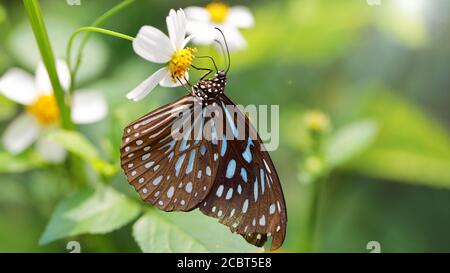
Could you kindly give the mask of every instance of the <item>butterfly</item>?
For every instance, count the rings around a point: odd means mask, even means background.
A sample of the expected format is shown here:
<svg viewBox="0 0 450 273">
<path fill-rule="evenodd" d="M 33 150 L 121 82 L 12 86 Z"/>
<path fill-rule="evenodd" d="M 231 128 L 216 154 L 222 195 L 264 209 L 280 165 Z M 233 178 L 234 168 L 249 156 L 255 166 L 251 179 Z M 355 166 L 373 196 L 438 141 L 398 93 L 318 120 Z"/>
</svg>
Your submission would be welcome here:
<svg viewBox="0 0 450 273">
<path fill-rule="evenodd" d="M 273 163 L 261 140 L 251 122 L 224 93 L 229 69 L 217 72 L 212 79 L 202 79 L 192 87 L 190 93 L 175 101 L 159 108 L 135 121 L 125 128 L 121 146 L 121 166 L 129 182 L 139 194 L 142 200 L 164 211 L 189 211 L 198 209 L 206 215 L 216 218 L 234 232 L 239 233 L 250 243 L 259 247 L 263 246 L 268 237 L 272 237 L 271 250 L 277 250 L 283 243 L 285 238 L 287 218 L 285 201 L 279 178 Z"/>
</svg>

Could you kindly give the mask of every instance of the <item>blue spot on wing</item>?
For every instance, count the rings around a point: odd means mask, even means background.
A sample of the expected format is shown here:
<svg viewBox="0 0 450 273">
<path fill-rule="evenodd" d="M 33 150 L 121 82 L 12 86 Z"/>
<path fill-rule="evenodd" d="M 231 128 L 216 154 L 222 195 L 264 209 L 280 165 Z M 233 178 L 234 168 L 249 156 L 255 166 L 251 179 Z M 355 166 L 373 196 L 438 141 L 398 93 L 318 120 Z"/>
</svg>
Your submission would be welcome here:
<svg viewBox="0 0 450 273">
<path fill-rule="evenodd" d="M 182 152 L 189 148 L 190 144 L 187 144 L 187 138 L 183 138 L 182 142 L 180 146 L 179 151 Z"/>
<path fill-rule="evenodd" d="M 226 177 L 230 179 L 234 176 L 236 168 L 236 161 L 234 160 L 230 160 L 227 167 L 226 173 Z"/>
<path fill-rule="evenodd" d="M 202 144 L 201 149 L 200 151 L 202 156 L 204 156 L 206 152 L 206 147 L 207 146 L 203 145 Z"/>
<path fill-rule="evenodd" d="M 252 159 L 252 153 L 250 149 L 251 146 L 254 145 L 252 140 L 249 138 L 247 142 L 247 146 L 245 150 L 242 154 L 243 158 L 249 163 L 251 163 Z"/>
<path fill-rule="evenodd" d="M 191 151 L 189 160 L 188 165 L 186 169 L 186 175 L 190 173 L 193 169 L 193 167 L 195 159 L 196 154 L 196 150 L 195 149 Z"/>
<path fill-rule="evenodd" d="M 188 131 L 184 134 L 182 142 L 180 146 L 179 151 L 182 152 L 189 148 L 190 146 L 190 144 L 187 144 L 187 141 L 190 137 L 191 133 L 194 128 L 195 125 L 199 120 L 202 116 L 203 115 L 198 115 L 200 116 L 196 117 L 193 123 L 190 127 Z M 190 117 L 192 114 L 188 116 Z"/>
<path fill-rule="evenodd" d="M 264 186 L 265 180 L 264 180 L 265 178 L 263 169 L 260 169 L 261 185 L 262 194 L 264 194 L 265 188 L 265 184 Z"/>
<path fill-rule="evenodd" d="M 234 137 L 237 138 L 238 138 L 238 130 L 231 115 L 226 106 L 222 103 L 224 111 L 225 111 L 226 116 L 227 120 L 231 127 L 233 132 Z"/>
<path fill-rule="evenodd" d="M 164 153 L 166 154 L 171 151 L 172 151 L 176 143 L 176 139 L 173 139 L 172 141 L 166 144 L 160 148 L 160 150 L 164 150 L 167 146 L 168 147 L 170 148 Z"/>
<path fill-rule="evenodd" d="M 219 144 L 218 143 L 217 134 L 215 124 L 213 120 L 211 120 L 211 131 L 212 143 L 215 145 Z"/>
<path fill-rule="evenodd" d="M 240 173 L 242 178 L 245 183 L 247 183 L 247 172 L 245 168 L 241 168 L 241 173 Z"/>
<path fill-rule="evenodd" d="M 173 150 L 177 140 L 175 139 L 173 139 L 173 140 L 160 148 L 160 150 L 164 150 L 167 146 L 168 147 L 170 148 L 164 153 L 166 154 Z M 187 120 L 187 119 L 191 117 L 192 113 L 191 111 L 190 113 L 183 121 L 179 127 L 175 129 L 175 131 L 180 129 L 183 123 L 184 124 Z M 161 141 L 168 139 L 170 137 L 172 137 L 172 134 L 168 134 L 168 136 L 167 136 L 162 140 Z M 179 120 L 181 118 L 179 117 L 175 120 Z M 174 120 L 173 123 L 175 122 Z"/>
<path fill-rule="evenodd" d="M 221 153 L 222 158 L 225 154 L 227 149 L 227 141 L 225 135 L 223 135 L 222 143 L 221 152 Z"/>
<path fill-rule="evenodd" d="M 182 154 L 184 155 L 180 156 L 180 158 L 178 158 L 178 159 L 175 166 L 176 175 L 178 178 L 180 171 L 180 170 L 186 156 L 186 154 Z"/>
<path fill-rule="evenodd" d="M 168 157 L 170 162 L 172 160 L 174 156 L 174 152 L 172 151 L 169 155 Z"/>
</svg>

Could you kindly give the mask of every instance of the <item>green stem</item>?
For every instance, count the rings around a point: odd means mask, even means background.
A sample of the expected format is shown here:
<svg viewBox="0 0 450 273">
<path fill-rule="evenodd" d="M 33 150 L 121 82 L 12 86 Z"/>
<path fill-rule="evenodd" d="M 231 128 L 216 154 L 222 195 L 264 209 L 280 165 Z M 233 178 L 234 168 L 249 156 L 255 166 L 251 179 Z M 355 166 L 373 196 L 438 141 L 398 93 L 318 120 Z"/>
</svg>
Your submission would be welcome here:
<svg viewBox="0 0 450 273">
<path fill-rule="evenodd" d="M 62 87 L 57 73 L 56 64 L 46 28 L 43 20 L 42 13 L 38 0 L 23 0 L 24 5 L 28 15 L 30 23 L 36 39 L 41 55 L 44 64 L 47 70 L 54 92 L 55 97 L 60 111 L 62 127 L 65 129 L 74 129 L 75 127 L 71 119 L 71 114 L 70 109 L 65 100 L 65 93 Z"/>
<path fill-rule="evenodd" d="M 77 29 L 72 35 L 68 43 L 66 51 L 67 61 L 69 65 L 69 69 L 71 66 L 70 62 L 71 58 L 71 54 L 72 48 L 74 41 L 78 34 L 82 33 L 83 32 L 95 32 L 100 33 L 111 36 L 131 41 L 135 40 L 133 39 L 135 38 L 121 33 L 105 29 L 96 27 L 84 27 Z M 74 79 L 76 72 L 75 68 L 76 69 L 78 69 L 78 66 L 81 59 L 79 59 L 80 61 L 77 60 L 77 63 L 74 69 L 71 73 L 72 75 L 72 79 Z M 71 90 L 73 89 L 72 87 Z"/>
<path fill-rule="evenodd" d="M 43 62 L 47 70 L 61 116 L 61 125 L 63 129 L 72 130 L 76 129 L 76 127 L 72 121 L 70 108 L 65 99 L 66 94 L 61 85 L 57 72 L 55 58 L 51 46 L 45 25 L 43 20 L 42 13 L 38 0 L 22 0 L 27 11 L 30 22 L 40 51 Z M 83 185 L 86 180 L 86 174 L 83 166 L 83 162 L 75 155 L 71 154 L 69 160 L 71 170 L 76 183 L 79 185 Z"/>
<path fill-rule="evenodd" d="M 73 79 L 70 90 L 73 91 L 74 87 L 75 78 L 82 60 L 82 55 L 85 47 L 92 33 L 88 32 L 84 37 L 81 43 L 77 53 L 75 61 L 75 65 L 72 70 L 71 64 L 72 61 L 70 57 L 71 49 L 67 48 L 67 56 L 66 54 L 67 62 L 71 70 L 71 78 Z M 97 27 L 104 23 L 108 19 L 118 12 L 124 9 L 129 6 L 135 2 L 135 0 L 127 0 L 112 8 L 106 12 L 91 24 L 90 27 Z M 72 47 L 72 45 L 69 46 Z"/>
<path fill-rule="evenodd" d="M 314 182 L 311 186 L 312 187 L 311 192 L 312 199 L 311 202 L 309 224 L 309 235 L 308 237 L 309 241 L 307 246 L 308 252 L 315 252 L 319 251 L 319 243 L 321 228 L 321 213 L 323 210 L 323 206 L 324 192 L 326 183 L 326 179 L 327 178 L 323 177 Z"/>
<path fill-rule="evenodd" d="M 72 35 L 69 41 L 67 52 L 69 56 L 70 54 L 71 48 L 73 44 L 74 40 L 79 33 L 84 32 L 95 32 L 100 33 L 111 36 L 124 39 L 126 40 L 133 41 L 134 37 L 128 35 L 113 31 L 101 28 L 95 27 L 84 27 L 77 29 Z"/>
<path fill-rule="evenodd" d="M 68 64 L 69 63 L 70 65 L 71 56 L 71 52 L 73 44 L 74 41 L 77 35 L 83 32 L 95 32 L 100 33 L 111 36 L 124 39 L 126 40 L 133 41 L 134 39 L 135 38 L 121 33 L 105 29 L 96 27 L 84 27 L 77 29 L 71 36 L 66 51 Z"/>
<path fill-rule="evenodd" d="M 322 217 L 326 186 L 329 171 L 327 166 L 324 166 L 327 164 L 325 158 L 324 151 L 325 143 L 320 134 L 319 136 L 316 132 L 312 132 L 313 143 L 311 145 L 311 152 L 312 156 L 319 158 L 323 165 L 319 174 L 314 174 L 315 178 L 309 186 L 310 199 L 306 225 L 305 249 L 308 252 L 318 252 L 319 250 Z"/>
</svg>

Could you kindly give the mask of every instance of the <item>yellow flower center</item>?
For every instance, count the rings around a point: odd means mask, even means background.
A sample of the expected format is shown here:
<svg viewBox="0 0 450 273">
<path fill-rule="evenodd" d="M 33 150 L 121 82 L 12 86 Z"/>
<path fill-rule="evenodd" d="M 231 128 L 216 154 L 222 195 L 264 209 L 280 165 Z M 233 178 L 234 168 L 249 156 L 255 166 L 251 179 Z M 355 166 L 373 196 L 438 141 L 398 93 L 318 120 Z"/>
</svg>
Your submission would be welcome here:
<svg viewBox="0 0 450 273">
<path fill-rule="evenodd" d="M 27 107 L 28 112 L 32 114 L 37 120 L 41 125 L 46 126 L 52 125 L 58 121 L 60 115 L 56 100 L 53 95 L 40 95 L 35 102 Z"/>
<path fill-rule="evenodd" d="M 173 82 L 176 83 L 178 78 L 182 78 L 186 75 L 185 74 L 189 69 L 192 64 L 192 63 L 196 49 L 190 48 L 185 48 L 187 49 L 178 50 L 174 53 L 169 64 L 169 69 L 172 79 Z"/>
<path fill-rule="evenodd" d="M 221 2 L 212 2 L 206 6 L 206 8 L 211 16 L 211 20 L 218 23 L 223 23 L 226 19 L 228 15 L 229 10 L 229 6 L 228 5 Z"/>
</svg>

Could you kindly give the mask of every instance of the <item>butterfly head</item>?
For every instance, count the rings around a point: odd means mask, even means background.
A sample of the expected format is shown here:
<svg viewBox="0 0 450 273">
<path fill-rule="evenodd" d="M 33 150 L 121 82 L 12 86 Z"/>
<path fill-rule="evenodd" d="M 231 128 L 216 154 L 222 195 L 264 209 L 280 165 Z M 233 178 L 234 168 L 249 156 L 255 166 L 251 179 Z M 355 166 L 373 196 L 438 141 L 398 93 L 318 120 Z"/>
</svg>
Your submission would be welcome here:
<svg viewBox="0 0 450 273">
<path fill-rule="evenodd" d="M 226 81 L 226 72 L 222 70 L 218 72 L 215 76 L 215 78 L 219 78 L 218 79 Z"/>
<path fill-rule="evenodd" d="M 215 62 L 213 58 L 209 56 L 200 56 L 211 59 L 217 72 L 213 78 L 205 80 L 201 80 L 196 84 L 192 86 L 192 95 L 199 98 L 207 104 L 211 101 L 216 100 L 217 96 L 224 93 L 227 82 L 227 74 L 230 68 L 230 55 L 228 45 L 225 37 L 223 33 L 219 28 L 215 27 L 215 29 L 219 31 L 223 38 L 223 43 L 216 40 L 219 44 L 219 45 L 223 50 L 223 44 L 225 45 L 226 49 L 226 60 L 227 66 L 226 70 L 218 70 Z M 212 70 L 205 68 L 201 69 L 194 66 L 193 67 L 199 70 L 205 70 L 209 71 L 204 77 L 209 74 Z"/>
</svg>

